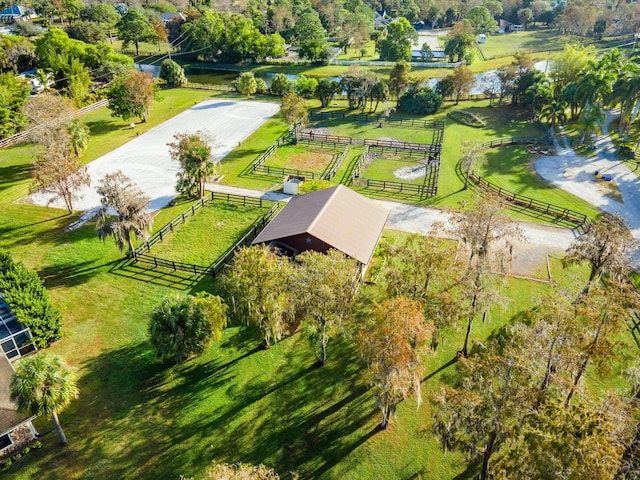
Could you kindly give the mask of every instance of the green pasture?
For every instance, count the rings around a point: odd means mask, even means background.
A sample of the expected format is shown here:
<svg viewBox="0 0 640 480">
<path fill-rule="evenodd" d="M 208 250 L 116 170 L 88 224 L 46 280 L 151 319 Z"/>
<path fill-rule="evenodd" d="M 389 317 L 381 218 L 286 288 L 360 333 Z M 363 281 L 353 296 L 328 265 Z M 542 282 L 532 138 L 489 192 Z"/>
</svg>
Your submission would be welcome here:
<svg viewBox="0 0 640 480">
<path fill-rule="evenodd" d="M 500 34 L 488 35 L 486 43 L 478 45 L 487 60 L 497 58 L 511 56 L 516 52 L 533 54 L 534 53 L 546 52 L 558 50 L 562 50 L 569 41 L 569 37 L 564 35 L 559 35 L 557 30 L 534 30 Z M 482 59 L 481 57 L 476 59 L 479 63 Z"/>
<path fill-rule="evenodd" d="M 187 219 L 186 223 L 175 228 L 174 232 L 168 235 L 159 243 L 152 248 L 148 254 L 168 260 L 205 266 L 211 265 L 231 246 L 238 242 L 250 228 L 252 224 L 268 212 L 272 205 L 266 205 L 261 208 L 214 201 L 208 204 L 197 212 L 195 216 Z"/>
<path fill-rule="evenodd" d="M 528 153 L 526 146 L 509 146 L 492 149 L 484 151 L 485 162 L 476 168 L 476 172 L 481 176 L 496 185 L 518 194 L 530 197 L 543 202 L 547 202 L 586 214 L 590 217 L 595 217 L 598 213 L 598 209 L 585 201 L 549 184 L 536 174 L 534 165 L 537 155 Z"/>
<path fill-rule="evenodd" d="M 414 179 L 406 179 L 397 175 L 398 170 L 403 169 L 407 169 L 416 170 L 422 173 L 426 173 L 424 166 L 427 160 L 423 157 L 416 155 L 413 157 L 409 157 L 408 152 L 404 152 L 395 156 L 391 150 L 386 150 L 378 156 L 377 151 L 373 156 L 371 162 L 361 169 L 360 179 L 365 182 L 367 179 L 378 180 L 383 180 L 406 183 L 417 185 L 422 185 L 425 181 L 425 174 Z"/>
</svg>

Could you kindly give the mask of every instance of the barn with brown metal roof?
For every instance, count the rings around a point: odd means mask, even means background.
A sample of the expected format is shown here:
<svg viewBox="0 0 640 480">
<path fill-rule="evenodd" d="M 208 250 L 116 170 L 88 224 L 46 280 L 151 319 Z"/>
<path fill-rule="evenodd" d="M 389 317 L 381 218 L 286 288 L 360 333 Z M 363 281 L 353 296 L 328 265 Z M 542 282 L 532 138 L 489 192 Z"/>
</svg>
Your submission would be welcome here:
<svg viewBox="0 0 640 480">
<path fill-rule="evenodd" d="M 292 255 L 311 249 L 323 253 L 333 248 L 358 261 L 363 267 L 363 271 L 370 262 L 387 220 L 389 211 L 365 197 L 342 185 L 309 193 L 292 199 L 255 239 L 252 244 L 268 244 L 281 249 Z"/>
</svg>

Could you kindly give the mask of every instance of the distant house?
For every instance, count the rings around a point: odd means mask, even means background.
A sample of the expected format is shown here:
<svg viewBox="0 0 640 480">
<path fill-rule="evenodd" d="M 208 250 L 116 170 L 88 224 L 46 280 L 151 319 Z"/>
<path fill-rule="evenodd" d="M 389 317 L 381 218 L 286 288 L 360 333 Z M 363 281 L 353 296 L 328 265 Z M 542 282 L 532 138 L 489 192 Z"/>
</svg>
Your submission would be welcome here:
<svg viewBox="0 0 640 480">
<path fill-rule="evenodd" d="M 393 19 L 387 16 L 385 11 L 377 11 L 377 9 L 374 13 L 374 29 L 380 29 L 384 27 L 393 21 Z"/>
<path fill-rule="evenodd" d="M 178 19 L 182 21 L 186 21 L 186 16 L 179 12 L 166 12 L 161 14 L 161 19 L 165 25 L 174 19 Z"/>
<path fill-rule="evenodd" d="M 340 185 L 293 198 L 254 240 L 252 244 L 265 244 L 275 247 L 292 256 L 308 250 L 324 253 L 333 248 L 356 260 L 364 273 L 370 262 L 390 212 L 363 196 L 344 186 Z"/>
<path fill-rule="evenodd" d="M 0 23 L 10 23 L 26 18 L 30 17 L 31 11 L 24 7 L 17 5 L 12 5 L 5 9 L 0 11 Z"/>
<path fill-rule="evenodd" d="M 6 355 L 0 351 L 0 460 L 7 458 L 27 444 L 36 438 L 37 433 L 32 424 L 32 420 L 36 417 L 17 412 L 16 403 L 12 399 L 10 393 L 10 383 L 14 372 L 13 368 Z"/>
<path fill-rule="evenodd" d="M 442 61 L 447 59 L 447 56 L 443 50 L 431 50 L 431 61 Z M 413 61 L 426 60 L 422 53 L 421 49 L 413 49 L 411 52 L 411 60 Z"/>
</svg>

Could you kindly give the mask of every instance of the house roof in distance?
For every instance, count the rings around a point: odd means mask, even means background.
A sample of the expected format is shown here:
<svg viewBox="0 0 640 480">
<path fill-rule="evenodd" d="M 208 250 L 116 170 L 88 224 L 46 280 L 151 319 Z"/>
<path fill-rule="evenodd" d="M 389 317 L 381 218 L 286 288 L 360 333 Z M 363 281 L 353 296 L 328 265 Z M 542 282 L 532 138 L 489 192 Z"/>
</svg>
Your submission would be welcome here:
<svg viewBox="0 0 640 480">
<path fill-rule="evenodd" d="M 10 390 L 10 384 L 14 371 L 11 364 L 2 350 L 0 348 L 0 435 L 4 434 L 18 426 L 22 423 L 30 419 L 29 415 L 18 412 L 15 402 L 11 399 Z"/>
<path fill-rule="evenodd" d="M 333 187 L 309 193 L 292 199 L 255 239 L 252 244 L 265 243 L 307 233 L 321 240 L 336 249 L 364 264 L 369 263 L 388 217 L 389 211 L 343 185 Z"/>
</svg>

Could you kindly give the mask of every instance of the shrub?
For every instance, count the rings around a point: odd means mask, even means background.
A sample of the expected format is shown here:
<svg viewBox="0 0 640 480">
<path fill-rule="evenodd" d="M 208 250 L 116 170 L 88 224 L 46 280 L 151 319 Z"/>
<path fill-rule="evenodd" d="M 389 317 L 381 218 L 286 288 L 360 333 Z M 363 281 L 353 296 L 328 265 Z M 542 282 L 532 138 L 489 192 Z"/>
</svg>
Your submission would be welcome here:
<svg viewBox="0 0 640 480">
<path fill-rule="evenodd" d="M 59 339 L 61 335 L 62 317 L 58 310 L 51 303 L 42 281 L 36 273 L 26 268 L 22 263 L 14 262 L 8 254 L 0 251 L 0 288 L 5 300 L 20 323 L 29 328 L 37 346 L 42 348 Z"/>
<path fill-rule="evenodd" d="M 436 113 L 441 106 L 443 101 L 442 96 L 436 93 L 429 87 L 424 86 L 417 89 L 415 92 L 409 91 L 402 95 L 399 102 L 399 109 L 407 113 L 421 115 L 432 114 Z"/>
</svg>

